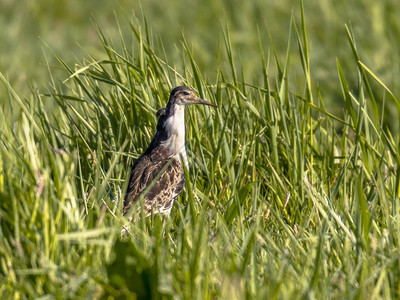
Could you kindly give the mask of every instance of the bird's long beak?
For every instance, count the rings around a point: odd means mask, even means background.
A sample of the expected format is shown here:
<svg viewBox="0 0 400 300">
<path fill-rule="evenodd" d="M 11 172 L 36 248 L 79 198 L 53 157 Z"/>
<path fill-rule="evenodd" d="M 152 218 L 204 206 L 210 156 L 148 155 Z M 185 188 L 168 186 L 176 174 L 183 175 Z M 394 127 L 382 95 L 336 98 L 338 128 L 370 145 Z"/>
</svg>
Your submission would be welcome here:
<svg viewBox="0 0 400 300">
<path fill-rule="evenodd" d="M 201 104 L 214 107 L 218 108 L 218 106 L 210 102 L 204 100 L 198 97 L 197 98 L 193 104 Z"/>
</svg>

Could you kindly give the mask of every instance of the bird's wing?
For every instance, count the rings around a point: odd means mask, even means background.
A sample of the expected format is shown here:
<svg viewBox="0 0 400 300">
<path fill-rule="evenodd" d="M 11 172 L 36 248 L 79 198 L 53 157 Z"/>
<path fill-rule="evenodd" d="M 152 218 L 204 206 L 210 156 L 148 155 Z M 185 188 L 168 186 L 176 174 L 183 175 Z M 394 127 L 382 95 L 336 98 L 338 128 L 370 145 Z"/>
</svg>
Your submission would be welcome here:
<svg viewBox="0 0 400 300">
<path fill-rule="evenodd" d="M 123 213 L 124 215 L 131 209 L 132 205 L 142 197 L 144 201 L 144 210 L 146 215 L 153 213 L 163 213 L 168 212 L 171 208 L 174 200 L 180 193 L 184 185 L 183 168 L 181 162 L 170 156 L 166 155 L 167 148 L 159 147 L 150 153 L 139 158 L 132 167 L 129 183 L 125 197 Z"/>
</svg>

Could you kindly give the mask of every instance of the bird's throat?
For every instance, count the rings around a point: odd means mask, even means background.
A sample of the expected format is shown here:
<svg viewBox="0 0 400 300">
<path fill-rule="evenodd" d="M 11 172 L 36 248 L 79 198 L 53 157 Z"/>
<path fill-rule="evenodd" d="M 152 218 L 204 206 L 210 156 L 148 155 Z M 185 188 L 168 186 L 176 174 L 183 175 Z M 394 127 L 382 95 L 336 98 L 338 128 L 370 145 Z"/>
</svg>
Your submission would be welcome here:
<svg viewBox="0 0 400 300">
<path fill-rule="evenodd" d="M 182 156 L 186 165 L 187 165 L 187 160 L 185 146 L 185 135 L 184 106 L 175 106 L 174 113 L 169 116 L 165 121 L 164 128 L 166 132 L 166 139 L 161 144 L 168 149 L 171 155 L 175 156 L 177 159 L 181 160 L 181 156 Z"/>
</svg>

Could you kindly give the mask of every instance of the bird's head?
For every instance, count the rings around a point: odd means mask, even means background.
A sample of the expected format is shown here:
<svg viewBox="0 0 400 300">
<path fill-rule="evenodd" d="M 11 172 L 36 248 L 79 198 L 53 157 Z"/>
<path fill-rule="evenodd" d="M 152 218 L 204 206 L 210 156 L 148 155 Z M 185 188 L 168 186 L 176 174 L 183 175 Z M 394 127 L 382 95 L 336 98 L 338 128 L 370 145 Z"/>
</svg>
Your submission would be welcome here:
<svg viewBox="0 0 400 300">
<path fill-rule="evenodd" d="M 168 105 L 172 105 L 170 104 L 176 105 L 187 106 L 193 104 L 201 104 L 210 106 L 214 107 L 218 107 L 214 104 L 204 100 L 198 97 L 194 91 L 184 86 L 180 86 L 175 88 L 171 91 L 171 92 Z"/>
</svg>

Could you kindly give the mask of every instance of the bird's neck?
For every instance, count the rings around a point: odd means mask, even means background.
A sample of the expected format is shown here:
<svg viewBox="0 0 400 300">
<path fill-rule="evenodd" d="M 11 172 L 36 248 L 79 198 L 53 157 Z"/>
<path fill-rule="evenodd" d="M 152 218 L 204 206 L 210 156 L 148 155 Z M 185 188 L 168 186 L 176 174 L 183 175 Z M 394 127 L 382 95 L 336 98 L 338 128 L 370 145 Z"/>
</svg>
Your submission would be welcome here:
<svg viewBox="0 0 400 300">
<path fill-rule="evenodd" d="M 166 134 L 165 139 L 161 144 L 168 149 L 171 155 L 175 156 L 177 159 L 181 160 L 181 156 L 182 156 L 186 165 L 187 165 L 187 160 L 185 146 L 185 107 L 180 105 L 176 105 L 170 109 L 173 111 L 167 111 L 167 118 L 165 119 L 164 128 Z"/>
</svg>

